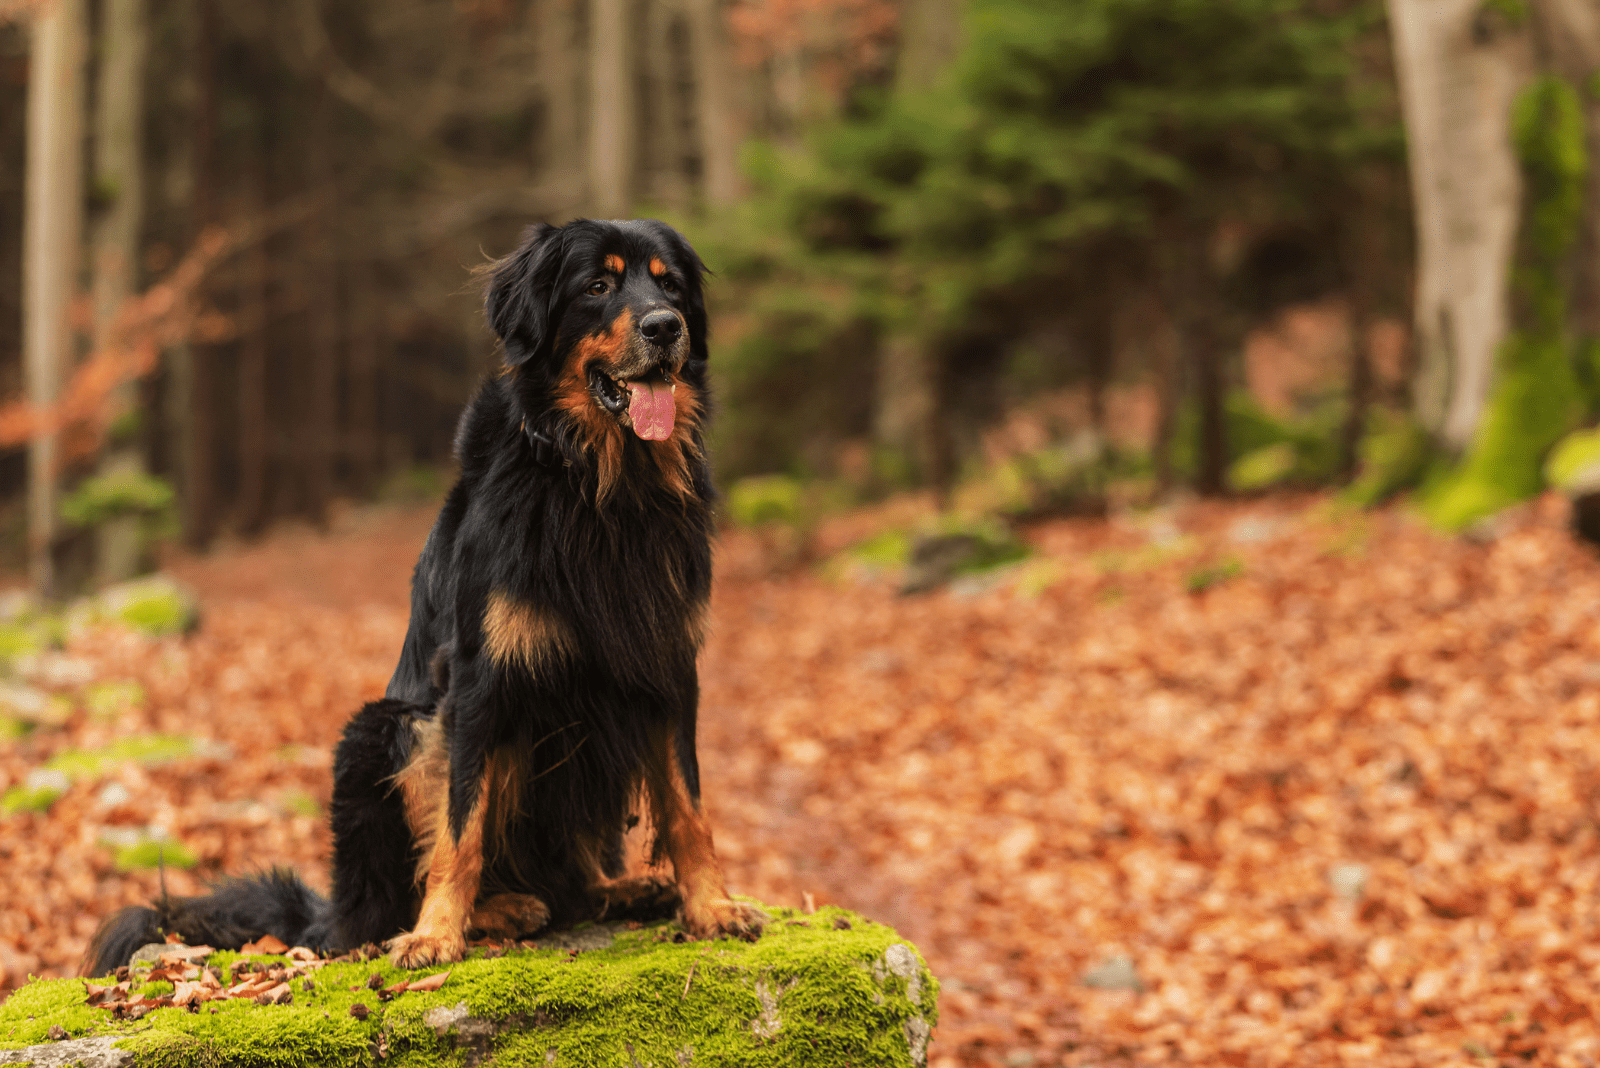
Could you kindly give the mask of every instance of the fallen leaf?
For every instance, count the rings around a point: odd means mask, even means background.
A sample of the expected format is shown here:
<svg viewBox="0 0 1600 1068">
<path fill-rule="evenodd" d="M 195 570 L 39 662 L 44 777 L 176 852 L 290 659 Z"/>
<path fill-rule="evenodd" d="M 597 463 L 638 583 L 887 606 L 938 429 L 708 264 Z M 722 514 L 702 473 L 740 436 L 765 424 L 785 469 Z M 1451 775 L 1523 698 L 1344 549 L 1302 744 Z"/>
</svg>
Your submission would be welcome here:
<svg viewBox="0 0 1600 1068">
<path fill-rule="evenodd" d="M 449 975 L 449 971 L 445 971 L 406 983 L 406 989 L 419 992 L 430 992 L 439 990 Z"/>
<path fill-rule="evenodd" d="M 246 944 L 239 951 L 245 955 L 276 955 L 284 953 L 290 948 L 279 939 L 269 934 L 257 940 Z"/>
</svg>

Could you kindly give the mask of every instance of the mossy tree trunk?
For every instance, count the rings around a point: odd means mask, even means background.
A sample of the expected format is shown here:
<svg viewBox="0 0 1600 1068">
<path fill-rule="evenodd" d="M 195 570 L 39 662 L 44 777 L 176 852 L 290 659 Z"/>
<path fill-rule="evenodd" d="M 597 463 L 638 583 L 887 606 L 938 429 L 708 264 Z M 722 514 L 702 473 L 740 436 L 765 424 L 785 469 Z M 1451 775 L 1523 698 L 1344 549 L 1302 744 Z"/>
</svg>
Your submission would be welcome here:
<svg viewBox="0 0 1600 1068">
<path fill-rule="evenodd" d="M 1559 0 L 1488 0 L 1472 3 L 1391 1 L 1412 158 L 1420 243 L 1417 321 L 1423 363 L 1417 394 L 1419 415 L 1445 446 L 1464 455 L 1459 465 L 1433 486 L 1424 503 L 1429 516 L 1445 527 L 1458 527 L 1540 491 L 1545 453 L 1585 413 L 1584 391 L 1595 392 L 1595 256 L 1600 194 L 1591 166 L 1600 125 L 1592 87 L 1600 61 L 1600 15 L 1590 6 Z"/>
<path fill-rule="evenodd" d="M 1495 352 L 1509 325 L 1507 282 L 1517 230 L 1521 182 L 1510 138 L 1512 102 L 1534 72 L 1532 48 L 1512 6 L 1473 0 L 1387 0 L 1407 135 L 1418 243 L 1415 325 L 1421 363 L 1414 397 L 1419 418 L 1450 450 L 1465 450 L 1477 430 L 1492 384 Z"/>
</svg>

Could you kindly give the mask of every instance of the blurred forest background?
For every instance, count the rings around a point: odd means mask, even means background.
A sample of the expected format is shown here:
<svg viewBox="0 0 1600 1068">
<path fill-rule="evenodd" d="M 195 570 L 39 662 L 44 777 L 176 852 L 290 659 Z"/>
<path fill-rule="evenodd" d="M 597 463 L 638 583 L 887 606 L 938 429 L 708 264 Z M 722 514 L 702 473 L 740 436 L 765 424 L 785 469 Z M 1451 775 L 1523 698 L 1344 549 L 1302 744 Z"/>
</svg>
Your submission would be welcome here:
<svg viewBox="0 0 1600 1068">
<path fill-rule="evenodd" d="M 99 919 L 118 907 L 280 862 L 325 883 L 331 751 L 347 713 L 382 691 L 407 624 L 409 575 L 449 474 L 452 426 L 470 389 L 497 360 L 469 273 L 539 219 L 654 214 L 684 229 L 712 269 L 715 465 L 727 502 L 702 680 L 699 749 L 729 885 L 770 902 L 836 901 L 892 924 L 923 952 L 942 984 L 934 1067 L 1145 1064 L 1594 1064 L 1600 1057 L 1600 557 L 1570 531 L 1600 536 L 1600 2 L 1577 0 L 0 0 L 0 567 L 59 597 L 114 584 L 66 609 L 0 593 L 0 993 L 36 974 L 69 975 Z M 203 627 L 162 581 L 115 582 L 160 562 L 205 605 Z"/>
<path fill-rule="evenodd" d="M 138 571 L 153 538 L 178 533 L 193 547 L 291 515 L 322 519 L 331 500 L 433 487 L 463 398 L 495 358 L 466 269 L 509 248 L 532 219 L 655 214 L 684 228 L 713 270 L 718 470 L 742 516 L 795 516 L 907 486 L 984 485 L 990 506 L 1017 515 L 1083 511 L 1185 485 L 1205 494 L 1346 483 L 1367 504 L 1414 486 L 1437 522 L 1458 528 L 1583 468 L 1598 450 L 1582 431 L 1600 405 L 1600 179 L 1588 162 L 1600 127 L 1600 13 L 1586 0 L 552 0 L 292 0 L 284 3 L 10 0 L 0 18 L 0 364 L 3 540 L 37 585 L 60 593 Z"/>
</svg>

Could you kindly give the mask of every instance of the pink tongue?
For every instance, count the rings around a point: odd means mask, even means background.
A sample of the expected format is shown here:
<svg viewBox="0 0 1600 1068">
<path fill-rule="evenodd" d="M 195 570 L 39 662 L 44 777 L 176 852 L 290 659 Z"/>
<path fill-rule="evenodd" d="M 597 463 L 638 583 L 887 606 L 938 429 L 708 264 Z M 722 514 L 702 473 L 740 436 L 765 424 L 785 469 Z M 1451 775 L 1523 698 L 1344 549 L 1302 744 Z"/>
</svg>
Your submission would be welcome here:
<svg viewBox="0 0 1600 1068">
<path fill-rule="evenodd" d="M 670 437 L 674 426 L 675 408 L 672 388 L 669 384 L 629 381 L 623 384 L 631 391 L 629 413 L 636 435 L 645 440 L 664 440 Z"/>
</svg>

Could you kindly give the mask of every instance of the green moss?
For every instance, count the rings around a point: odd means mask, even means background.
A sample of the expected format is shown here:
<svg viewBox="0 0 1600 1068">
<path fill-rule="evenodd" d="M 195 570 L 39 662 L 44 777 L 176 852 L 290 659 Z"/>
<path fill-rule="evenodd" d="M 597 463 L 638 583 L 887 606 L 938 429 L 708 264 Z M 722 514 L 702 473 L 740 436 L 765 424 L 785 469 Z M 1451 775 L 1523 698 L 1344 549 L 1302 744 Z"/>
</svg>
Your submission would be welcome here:
<svg viewBox="0 0 1600 1068">
<path fill-rule="evenodd" d="M 196 746 L 194 739 L 187 736 L 163 734 L 134 735 L 99 749 L 85 750 L 67 750 L 58 754 L 44 765 L 45 769 L 61 771 L 75 778 L 96 776 L 120 763 L 133 762 L 148 765 L 169 761 L 194 753 Z"/>
<path fill-rule="evenodd" d="M 1366 428 L 1359 447 L 1359 468 L 1357 476 L 1343 495 L 1352 503 L 1365 507 L 1374 506 L 1422 482 L 1434 457 L 1432 440 L 1422 426 L 1407 414 L 1386 408 L 1374 408 L 1368 415 Z"/>
<path fill-rule="evenodd" d="M 670 923 L 629 931 L 616 927 L 611 945 L 572 954 L 561 948 L 515 951 L 499 959 L 474 958 L 449 967 L 449 978 L 438 993 L 406 993 L 385 1004 L 366 983 L 373 974 L 385 985 L 445 969 L 400 972 L 385 961 L 328 965 L 314 974 L 312 991 L 296 979 L 290 1006 L 263 1006 L 240 1001 L 212 1002 L 193 1014 L 177 1008 L 157 1010 L 135 1024 L 117 1023 L 104 1011 L 84 1006 L 82 980 L 38 980 L 0 1006 L 0 1048 L 42 1043 L 52 1024 L 73 1036 L 118 1034 L 145 1066 L 244 1065 L 292 1068 L 373 1063 L 375 1043 L 387 1046 L 390 1065 L 460 1063 L 465 1053 L 436 1032 L 440 1011 L 464 1005 L 473 1018 L 496 1025 L 487 1042 L 497 1063 L 544 1065 L 547 1052 L 555 1049 L 559 1065 L 837 1066 L 910 1065 L 908 1030 L 936 1021 L 937 985 L 911 949 L 887 952 L 901 941 L 891 929 L 829 907 L 807 917 L 785 909 L 769 909 L 773 922 L 756 944 L 728 941 L 673 943 Z M 209 961 L 226 970 L 235 954 L 219 953 Z M 372 1010 L 364 1021 L 349 1015 L 357 1002 Z"/>
<path fill-rule="evenodd" d="M 139 683 L 130 680 L 101 682 L 89 686 L 84 693 L 84 704 L 91 717 L 99 719 L 116 719 L 126 712 L 142 708 L 146 701 L 146 695 Z"/>
<path fill-rule="evenodd" d="M 11 661 L 28 654 L 36 652 L 44 647 L 45 642 L 37 627 L 23 622 L 10 622 L 0 625 L 0 659 Z"/>
<path fill-rule="evenodd" d="M 1101 573 L 1106 575 L 1123 574 L 1138 574 L 1196 554 L 1202 547 L 1200 540 L 1192 535 L 1180 535 L 1168 541 L 1149 544 L 1134 549 L 1118 550 L 1104 550 L 1093 553 L 1090 558 Z"/>
<path fill-rule="evenodd" d="M 133 845 L 114 847 L 114 861 L 116 869 L 124 872 L 137 869 L 155 869 L 163 866 L 184 869 L 193 868 L 198 862 L 198 856 L 179 842 L 146 840 Z"/>
<path fill-rule="evenodd" d="M 121 471 L 85 478 L 73 492 L 63 499 L 60 507 L 61 517 L 73 526 L 91 528 L 118 517 L 132 515 L 144 517 L 164 516 L 174 511 L 175 493 L 171 484 L 165 480 L 141 471 Z"/>
<path fill-rule="evenodd" d="M 151 734 L 130 737 L 99 749 L 62 751 L 35 771 L 28 783 L 9 789 L 0 799 L 0 816 L 23 811 L 45 811 L 70 785 L 73 780 L 98 777 L 116 765 L 126 762 L 156 764 L 191 754 L 195 748 L 194 740 L 186 736 Z M 141 862 L 142 854 L 129 854 L 128 866 L 151 867 L 155 864 Z M 192 860 L 179 866 L 192 866 Z M 168 863 L 178 863 L 170 857 Z"/>
<path fill-rule="evenodd" d="M 1293 446 L 1286 441 L 1251 451 L 1231 464 L 1227 473 L 1227 483 L 1233 490 L 1246 492 L 1264 490 L 1285 481 L 1294 469 L 1296 460 Z"/>
<path fill-rule="evenodd" d="M 765 475 L 743 478 L 734 483 L 727 493 L 727 507 L 734 522 L 742 526 L 751 527 L 771 523 L 799 525 L 803 518 L 804 488 L 798 479 L 782 475 Z"/>
<path fill-rule="evenodd" d="M 1600 487 L 1600 428 L 1591 428 L 1574 432 L 1561 440 L 1551 451 L 1545 465 L 1545 479 L 1555 488 L 1570 491 L 1581 488 L 1586 492 Z"/>
<path fill-rule="evenodd" d="M 85 991 L 82 980 L 58 980 L 35 980 L 13 991 L 0 1007 L 0 1048 L 12 1048 L 46 1042 L 50 1027 L 59 1024 L 72 1038 L 105 1031 L 109 1017 L 106 1011 L 85 1004 Z"/>
<path fill-rule="evenodd" d="M 186 607 L 175 598 L 168 595 L 161 595 L 135 600 L 124 606 L 118 614 L 119 620 L 146 634 L 157 635 L 181 633 L 187 626 L 189 616 Z"/>
<path fill-rule="evenodd" d="M 970 551 L 951 566 L 950 573 L 954 576 L 980 574 L 1023 560 L 1030 555 L 1030 549 L 1005 522 L 990 516 L 983 516 L 975 519 L 951 516 L 940 521 L 931 535 L 934 539 L 955 538 L 970 539 Z"/>
<path fill-rule="evenodd" d="M 1324 485 L 1337 477 L 1339 464 L 1338 434 L 1345 409 L 1339 398 L 1329 397 L 1309 411 L 1288 419 L 1279 419 L 1264 410 L 1246 390 L 1235 390 L 1226 398 L 1225 417 L 1230 484 L 1239 489 L 1259 489 L 1274 484 Z M 1200 422 L 1198 405 L 1191 400 L 1178 409 L 1169 456 L 1173 471 L 1185 478 L 1193 478 L 1198 473 Z M 1234 481 L 1237 474 L 1251 484 L 1241 485 Z"/>
<path fill-rule="evenodd" d="M 66 791 L 52 786 L 31 787 L 19 786 L 7 790 L 0 798 L 0 815 L 10 815 L 20 812 L 45 812 Z"/>
<path fill-rule="evenodd" d="M 77 603 L 70 614 L 77 623 L 113 622 L 127 626 L 153 637 L 157 637 L 187 632 L 199 623 L 198 607 L 191 592 L 166 576 L 154 575 L 108 587 L 96 597 Z"/>
<path fill-rule="evenodd" d="M 1185 578 L 1185 590 L 1192 594 L 1199 593 L 1226 582 L 1242 574 L 1244 570 L 1242 562 L 1231 558 L 1220 563 L 1195 570 Z"/>
<path fill-rule="evenodd" d="M 1474 442 L 1462 465 L 1443 480 L 1424 502 L 1424 515 L 1446 530 L 1459 530 L 1473 521 L 1538 493 L 1543 487 L 1543 459 L 1551 447 L 1573 423 L 1578 411 L 1578 396 L 1569 359 L 1560 341 L 1515 335 L 1502 345 L 1501 377 Z"/>
<path fill-rule="evenodd" d="M 873 537 L 846 550 L 851 559 L 869 567 L 888 568 L 903 566 L 909 558 L 911 549 L 911 538 L 907 531 L 892 529 L 881 532 Z"/>
<path fill-rule="evenodd" d="M 315 817 L 321 814 L 321 807 L 311 795 L 303 791 L 292 791 L 284 796 L 282 800 L 282 806 L 286 811 L 303 816 Z"/>
</svg>

